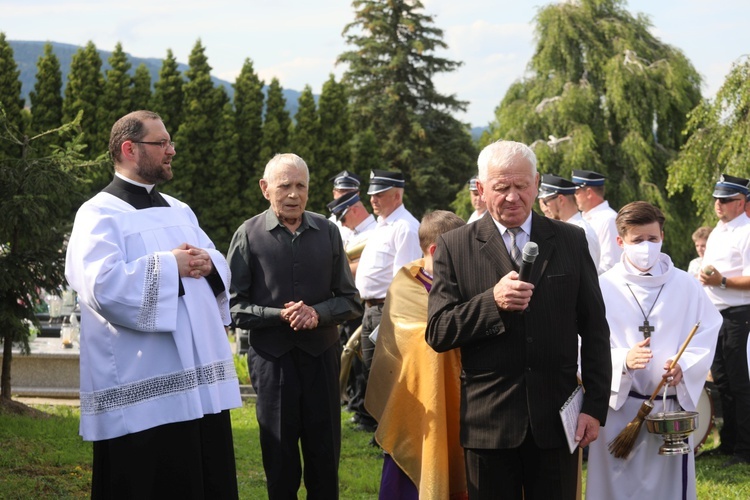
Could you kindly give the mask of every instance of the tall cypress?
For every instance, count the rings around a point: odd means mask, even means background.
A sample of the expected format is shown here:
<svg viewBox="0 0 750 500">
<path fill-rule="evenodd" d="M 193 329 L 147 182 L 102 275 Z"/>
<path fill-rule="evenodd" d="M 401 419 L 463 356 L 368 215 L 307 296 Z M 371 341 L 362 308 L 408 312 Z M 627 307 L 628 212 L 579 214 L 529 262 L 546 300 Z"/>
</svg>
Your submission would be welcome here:
<svg viewBox="0 0 750 500">
<path fill-rule="evenodd" d="M 164 60 L 160 71 L 159 78 L 155 83 L 154 88 L 154 93 L 151 100 L 150 109 L 158 114 L 162 117 L 163 121 L 172 134 L 176 134 L 182 122 L 184 99 L 184 94 L 183 87 L 185 82 L 178 68 L 177 62 L 173 54 L 171 49 L 168 49 L 167 56 Z"/>
<path fill-rule="evenodd" d="M 264 98 L 263 89 L 264 83 L 254 70 L 252 60 L 246 59 L 234 85 L 235 124 L 237 131 L 238 150 L 243 152 L 238 158 L 239 164 L 239 174 L 238 183 L 243 204 L 249 212 L 254 213 L 265 209 L 265 200 L 259 197 L 258 182 L 263 172 L 259 169 L 262 135 Z"/>
<path fill-rule="evenodd" d="M 108 61 L 111 69 L 107 69 L 99 111 L 101 116 L 100 123 L 105 124 L 114 124 L 118 119 L 132 111 L 132 86 L 133 80 L 129 73 L 132 66 L 128 59 L 127 54 L 123 51 L 121 43 L 118 42 Z"/>
<path fill-rule="evenodd" d="M 287 152 L 289 145 L 289 131 L 291 123 L 291 119 L 288 112 L 285 108 L 286 102 L 282 92 L 282 88 L 277 78 L 273 78 L 268 88 L 266 106 L 265 120 L 263 126 L 259 165 L 261 172 L 266 164 L 275 154 Z"/>
<path fill-rule="evenodd" d="M 63 104 L 62 89 L 62 75 L 59 61 L 53 50 L 52 46 L 49 42 L 44 45 L 43 55 L 37 60 L 37 70 L 34 88 L 29 95 L 31 107 L 31 118 L 30 135 L 34 136 L 43 132 L 57 128 L 62 125 L 62 108 Z M 34 144 L 34 154 L 44 156 L 48 154 L 48 147 L 54 144 L 58 145 L 61 143 L 59 134 L 48 134 Z"/>
<path fill-rule="evenodd" d="M 104 85 L 104 81 L 101 71 L 102 62 L 96 47 L 90 40 L 85 47 L 81 48 L 73 55 L 63 101 L 63 122 L 72 122 L 80 111 L 83 111 L 81 126 L 83 133 L 83 143 L 88 145 L 85 155 L 87 159 L 94 159 L 108 150 L 108 132 L 114 122 L 106 124 L 100 122 L 97 114 Z M 107 140 L 101 140 L 104 136 L 103 131 L 107 131 Z"/>
<path fill-rule="evenodd" d="M 202 226 L 219 250 L 226 253 L 232 236 L 239 225 L 246 219 L 253 215 L 243 203 L 239 195 L 241 191 L 239 183 L 240 169 L 238 143 L 237 138 L 238 134 L 235 122 L 236 115 L 232 105 L 227 96 L 222 111 L 222 117 L 217 132 L 217 137 L 214 143 L 214 157 L 215 163 L 212 175 L 207 178 L 208 189 L 206 193 L 208 202 L 201 207 L 200 221 Z M 216 89 L 225 94 L 224 88 L 220 87 Z"/>
<path fill-rule="evenodd" d="M 330 196 L 330 178 L 341 170 L 345 169 L 358 174 L 364 178 L 370 173 L 367 167 L 353 163 L 351 150 L 352 134 L 346 88 L 344 84 L 336 81 L 333 75 L 330 75 L 328 80 L 324 83 L 318 104 L 318 110 L 320 127 L 320 140 L 316 162 L 316 190 L 320 190 L 325 193 L 326 197 Z"/>
<path fill-rule="evenodd" d="M 151 76 L 147 66 L 142 62 L 136 69 L 133 78 L 133 85 L 131 99 L 131 109 L 134 110 L 149 109 L 151 98 Z"/>
<path fill-rule="evenodd" d="M 220 201 L 207 199 L 205 195 L 206 183 L 197 180 L 214 175 L 215 169 L 220 168 L 217 164 L 214 153 L 214 143 L 217 139 L 226 95 L 223 91 L 215 87 L 210 77 L 211 68 L 200 40 L 198 39 L 189 57 L 189 69 L 186 73 L 188 80 L 184 86 L 183 121 L 176 133 L 171 125 L 167 124 L 169 130 L 173 135 L 177 144 L 176 169 L 174 180 L 168 185 L 168 189 L 199 212 L 205 203 L 216 203 Z"/>
<path fill-rule="evenodd" d="M 20 72 L 15 61 L 13 51 L 6 39 L 5 33 L 0 31 L 0 103 L 6 116 L 7 126 L 15 129 L 17 133 L 23 131 L 23 122 L 22 113 L 24 101 L 21 97 L 21 89 Z M 21 149 L 21 144 L 7 136 L 4 140 L 0 140 L 0 159 L 7 158 L 17 158 Z"/>
<path fill-rule="evenodd" d="M 295 153 L 306 161 L 310 174 L 309 198 L 307 206 L 309 210 L 323 213 L 327 199 L 326 193 L 316 188 L 320 183 L 318 178 L 319 170 L 317 163 L 319 140 L 319 120 L 315 102 L 311 87 L 306 85 L 298 100 L 298 110 L 295 116 L 295 124 L 291 130 L 290 137 L 289 151 Z"/>
</svg>

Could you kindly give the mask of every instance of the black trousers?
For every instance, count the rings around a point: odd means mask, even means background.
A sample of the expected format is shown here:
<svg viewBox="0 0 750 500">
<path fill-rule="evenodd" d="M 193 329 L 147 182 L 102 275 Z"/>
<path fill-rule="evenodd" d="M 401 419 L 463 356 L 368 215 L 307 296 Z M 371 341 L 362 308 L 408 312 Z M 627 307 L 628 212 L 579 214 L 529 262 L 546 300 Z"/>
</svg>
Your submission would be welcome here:
<svg viewBox="0 0 750 500">
<path fill-rule="evenodd" d="M 346 388 L 345 392 L 346 396 L 347 410 L 354 411 L 359 408 L 364 404 L 364 391 L 365 387 L 364 378 L 364 368 L 359 353 L 353 356 Z M 345 346 L 351 336 L 362 323 L 362 318 L 360 317 L 354 320 L 347 321 L 340 326 L 341 348 Z"/>
<path fill-rule="evenodd" d="M 339 384 L 339 373 L 340 361 L 338 343 L 334 343 L 321 356 L 312 356 L 297 347 L 277 358 L 257 349 L 252 359 L 255 378 L 252 382 L 257 395 L 256 412 L 260 430 L 260 439 L 269 499 L 296 500 L 303 474 L 308 499 L 330 500 L 338 498 L 338 469 L 341 440 L 341 418 Z M 304 474 L 300 457 L 300 446 L 304 463 Z"/>
<path fill-rule="evenodd" d="M 383 303 L 371 306 L 366 306 L 362 319 L 362 333 L 361 337 L 363 369 L 362 374 L 362 384 L 361 390 L 363 395 L 366 394 L 367 385 L 369 380 L 369 375 L 375 348 L 375 344 L 369 337 L 380 323 L 382 317 Z M 376 426 L 377 422 L 366 410 L 364 406 L 364 395 L 361 404 L 354 408 L 358 416 L 361 423 L 370 426 Z"/>
<path fill-rule="evenodd" d="M 483 449 L 465 449 L 465 461 L 468 492 L 470 500 L 500 500 L 504 499 L 523 500 L 574 500 L 576 496 L 578 467 L 578 453 L 571 454 L 567 448 L 541 449 L 536 446 L 530 428 L 520 448 L 495 450 Z"/>
<path fill-rule="evenodd" d="M 713 363 L 711 369 L 714 382 L 719 392 L 724 423 L 720 432 L 721 447 L 750 460 L 750 377 L 748 371 L 747 344 L 750 327 L 750 306 L 728 308 L 722 311 L 723 321 L 719 334 Z"/>
<path fill-rule="evenodd" d="M 227 409 L 219 414 L 207 415 L 200 419 L 164 425 L 120 437 L 93 443 L 92 499 L 159 499 L 170 498 L 193 499 L 237 499 L 238 492 L 230 413 Z"/>
</svg>

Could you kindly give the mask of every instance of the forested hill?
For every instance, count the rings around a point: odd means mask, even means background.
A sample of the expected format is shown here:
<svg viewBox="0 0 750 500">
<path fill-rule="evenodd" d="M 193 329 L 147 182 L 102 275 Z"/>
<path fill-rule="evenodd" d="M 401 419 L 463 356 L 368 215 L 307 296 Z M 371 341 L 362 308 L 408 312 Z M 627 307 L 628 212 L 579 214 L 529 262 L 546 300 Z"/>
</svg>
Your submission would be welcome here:
<svg viewBox="0 0 750 500">
<path fill-rule="evenodd" d="M 29 93 L 34 87 L 37 69 L 36 65 L 38 60 L 43 53 L 43 48 L 46 42 L 34 41 L 12 41 L 8 41 L 14 52 L 14 58 L 20 71 L 20 79 L 22 83 L 22 91 L 21 96 L 25 101 L 26 106 L 30 106 Z M 59 61 L 62 73 L 63 85 L 63 93 L 67 82 L 67 77 L 73 55 L 81 48 L 80 46 L 55 42 L 50 42 Z M 132 75 L 140 64 L 145 64 L 151 76 L 152 90 L 154 83 L 158 80 L 163 60 L 156 58 L 141 58 L 127 54 L 131 65 L 130 74 Z M 298 110 L 298 100 L 301 92 L 296 90 L 283 89 L 283 94 L 286 101 L 286 108 L 293 120 Z M 232 100 L 234 96 L 234 89 L 232 83 L 212 76 L 213 84 L 223 86 Z M 97 49 L 102 60 L 102 73 L 110 69 L 109 58 L 113 52 Z M 471 136 L 477 141 L 487 126 L 480 126 L 471 128 Z M 178 63 L 178 69 L 183 75 L 188 68 L 188 64 Z M 264 93 L 267 93 L 267 84 L 264 88 Z M 314 94 L 316 102 L 319 96 Z"/>
<path fill-rule="evenodd" d="M 36 65 L 38 60 L 43 53 L 43 48 L 46 42 L 36 41 L 16 41 L 10 40 L 9 43 L 14 52 L 14 58 L 20 71 L 20 79 L 22 83 L 22 97 L 25 101 L 25 105 L 29 107 L 29 92 L 33 90 L 37 69 Z M 63 79 L 63 92 L 67 81 L 67 77 L 73 55 L 82 47 L 76 45 L 53 42 L 49 42 L 53 45 L 53 51 L 59 60 Z M 156 58 L 140 58 L 127 54 L 131 65 L 130 75 L 132 75 L 140 64 L 144 63 L 150 72 L 152 85 L 159 79 L 159 74 L 163 60 Z M 291 117 L 295 116 L 298 106 L 297 102 L 300 95 L 299 91 L 287 89 L 283 89 L 283 93 L 286 100 L 286 108 L 289 112 Z M 231 99 L 234 95 L 234 89 L 231 82 L 212 77 L 214 84 L 223 86 Z M 109 58 L 113 52 L 97 49 L 102 60 L 102 71 L 104 72 L 110 69 Z M 178 67 L 182 74 L 189 68 L 187 64 L 180 63 Z M 264 92 L 268 90 L 266 85 Z"/>
</svg>

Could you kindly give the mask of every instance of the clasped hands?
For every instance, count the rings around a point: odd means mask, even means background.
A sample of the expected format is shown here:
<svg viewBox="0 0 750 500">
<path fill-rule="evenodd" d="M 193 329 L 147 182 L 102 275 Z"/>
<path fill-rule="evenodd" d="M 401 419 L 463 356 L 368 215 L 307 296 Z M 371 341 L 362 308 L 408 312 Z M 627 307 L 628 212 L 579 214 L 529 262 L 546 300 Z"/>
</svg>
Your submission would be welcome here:
<svg viewBox="0 0 750 500">
<path fill-rule="evenodd" d="M 628 351 L 625 362 L 628 369 L 637 370 L 646 368 L 653 357 L 650 347 L 650 338 L 648 338 L 640 342 Z M 683 376 L 682 370 L 679 364 L 670 369 L 671 361 L 667 360 L 664 365 L 665 373 L 661 376 L 666 382 L 668 386 L 676 386 L 682 380 Z"/>
<path fill-rule="evenodd" d="M 187 243 L 184 243 L 171 251 L 176 258 L 180 277 L 190 277 L 198 279 L 206 276 L 212 272 L 213 266 L 210 256 L 206 250 L 193 246 Z"/>
<path fill-rule="evenodd" d="M 280 315 L 282 320 L 289 323 L 292 328 L 296 331 L 307 329 L 315 329 L 318 325 L 319 319 L 319 315 L 313 307 L 307 305 L 302 301 L 295 302 L 291 301 L 285 303 Z"/>
<path fill-rule="evenodd" d="M 502 277 L 500 281 L 493 287 L 493 294 L 496 304 L 501 310 L 508 311 L 515 311 L 519 312 L 523 311 L 527 308 L 531 298 L 534 287 L 533 284 L 518 280 L 519 275 L 516 271 L 512 271 Z"/>
</svg>

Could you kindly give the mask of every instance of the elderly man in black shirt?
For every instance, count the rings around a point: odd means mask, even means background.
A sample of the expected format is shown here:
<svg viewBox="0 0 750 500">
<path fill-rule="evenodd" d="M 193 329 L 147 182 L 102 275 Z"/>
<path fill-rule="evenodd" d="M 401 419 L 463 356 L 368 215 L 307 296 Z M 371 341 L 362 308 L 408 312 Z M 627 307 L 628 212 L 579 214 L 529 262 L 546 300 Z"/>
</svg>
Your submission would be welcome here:
<svg viewBox="0 0 750 500">
<path fill-rule="evenodd" d="M 246 221 L 236 232 L 231 243 L 227 259 L 232 273 L 231 311 L 236 326 L 249 330 L 250 344 L 256 354 L 251 358 L 254 389 L 257 394 L 257 414 L 269 498 L 296 498 L 302 473 L 299 451 L 300 441 L 305 466 L 304 477 L 308 498 L 338 499 L 338 467 L 340 447 L 339 350 L 337 324 L 362 314 L 362 308 L 346 258 L 338 228 L 324 217 L 305 210 L 308 195 L 309 171 L 303 159 L 293 153 L 274 156 L 267 165 L 260 185 L 263 195 L 270 203 L 270 209 Z"/>
</svg>

